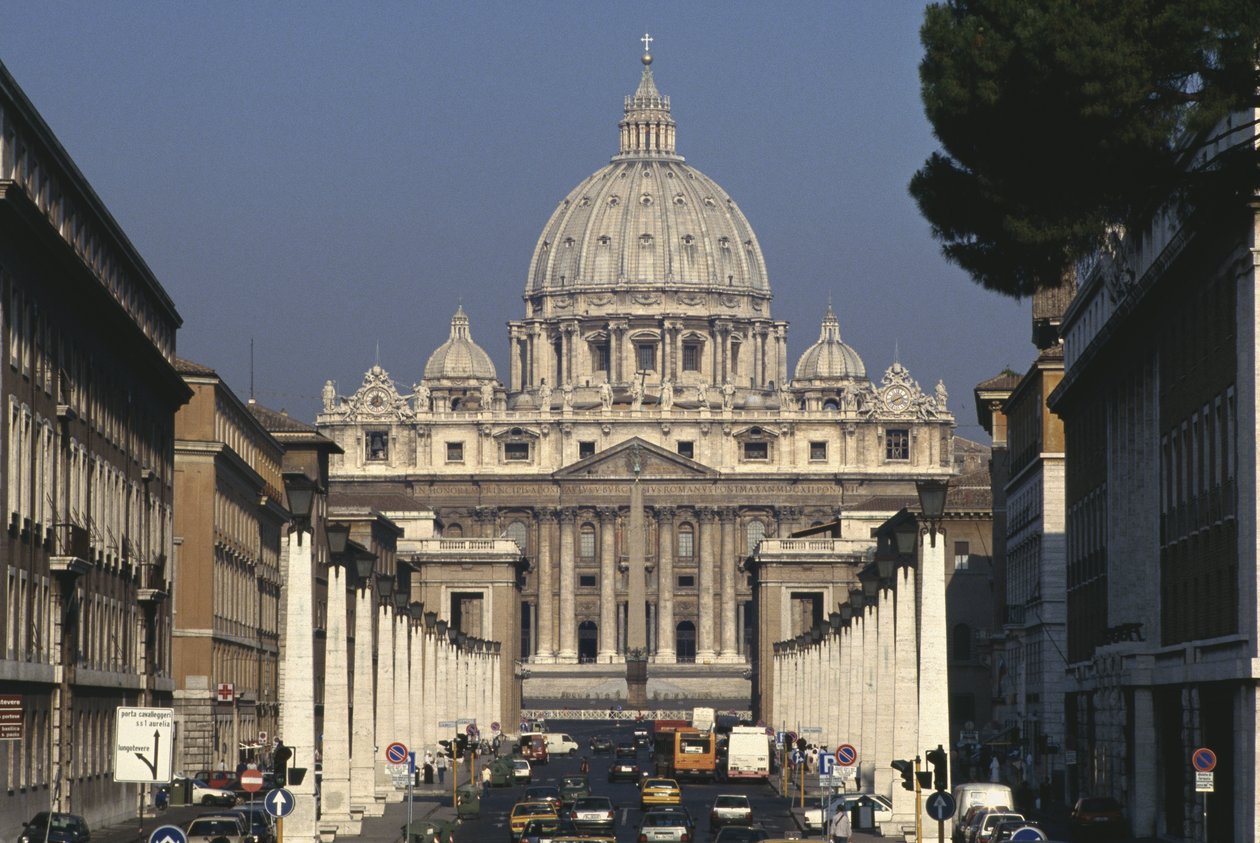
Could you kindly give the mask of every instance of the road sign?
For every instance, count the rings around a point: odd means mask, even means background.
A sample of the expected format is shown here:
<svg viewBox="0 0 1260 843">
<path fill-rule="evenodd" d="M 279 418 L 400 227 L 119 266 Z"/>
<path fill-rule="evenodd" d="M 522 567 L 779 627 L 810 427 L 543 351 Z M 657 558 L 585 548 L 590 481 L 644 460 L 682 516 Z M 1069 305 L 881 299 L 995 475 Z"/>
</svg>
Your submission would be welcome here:
<svg viewBox="0 0 1260 843">
<path fill-rule="evenodd" d="M 857 749 L 850 744 L 845 743 L 836 748 L 835 759 L 838 764 L 842 766 L 852 766 L 857 764 L 858 758 Z"/>
<path fill-rule="evenodd" d="M 408 754 L 408 750 L 404 743 L 398 742 L 392 742 L 387 746 L 386 753 L 386 757 L 389 763 L 397 765 L 406 763 Z"/>
<path fill-rule="evenodd" d="M 0 695 L 0 740 L 22 740 L 24 718 L 23 699 L 21 695 Z"/>
<path fill-rule="evenodd" d="M 285 788 L 275 788 L 267 793 L 263 800 L 264 807 L 268 814 L 277 818 L 287 817 L 293 810 L 295 806 L 295 799 L 291 791 Z"/>
<path fill-rule="evenodd" d="M 843 780 L 856 780 L 858 768 L 855 766 L 844 766 L 838 765 L 833 768 L 836 778 Z"/>
<path fill-rule="evenodd" d="M 1199 772 L 1212 772 L 1217 764 L 1217 758 L 1215 753 L 1211 749 L 1205 748 L 1197 748 L 1192 755 L 1192 763 L 1195 770 Z"/>
<path fill-rule="evenodd" d="M 1047 841 L 1048 839 L 1043 830 L 1032 826 L 1023 826 L 1014 830 L 1011 837 L 1009 839 L 1013 841 Z"/>
<path fill-rule="evenodd" d="M 268 738 L 268 733 L 265 731 L 260 731 L 258 734 L 258 740 L 257 738 L 259 744 L 265 744 Z"/>
<path fill-rule="evenodd" d="M 262 773 L 257 770 L 247 770 L 240 773 L 239 781 L 243 790 L 252 793 L 259 791 L 263 787 L 264 779 Z"/>
<path fill-rule="evenodd" d="M 823 730 L 821 726 L 803 726 L 800 731 L 804 734 L 821 734 Z"/>
<path fill-rule="evenodd" d="M 466 734 L 470 737 L 477 737 L 479 733 L 478 727 L 473 723 L 469 723 L 465 728 Z"/>
<path fill-rule="evenodd" d="M 1195 773 L 1195 792 L 1211 793 L 1214 792 L 1214 772 L 1200 772 Z"/>
<path fill-rule="evenodd" d="M 497 721 L 491 722 L 491 733 L 500 733 L 501 729 L 500 723 Z"/>
<path fill-rule="evenodd" d="M 835 765 L 835 759 L 829 754 L 823 753 L 818 756 L 818 774 L 820 779 L 824 777 L 830 778 L 833 773 L 833 769 Z"/>
<path fill-rule="evenodd" d="M 776 736 L 776 733 L 773 727 L 767 726 L 763 728 L 767 736 Z"/>
<path fill-rule="evenodd" d="M 954 815 L 956 807 L 955 801 L 949 792 L 939 791 L 931 794 L 924 802 L 924 807 L 929 816 L 938 821 L 948 820 Z"/>
<path fill-rule="evenodd" d="M 786 742 L 794 744 L 798 738 L 798 736 L 794 731 L 789 731 L 785 733 Z"/>
<path fill-rule="evenodd" d="M 168 825 L 165 825 L 155 828 L 148 838 L 148 843 L 187 843 L 187 838 L 183 830 L 176 826 Z"/>
<path fill-rule="evenodd" d="M 222 703 L 232 703 L 235 699 L 234 685 L 231 683 L 222 683 L 217 686 L 216 695 L 216 701 Z"/>
<path fill-rule="evenodd" d="M 118 707 L 116 711 L 114 766 L 113 781 L 118 782 L 147 783 L 171 783 L 172 747 L 174 725 L 174 708 L 160 708 Z"/>
</svg>

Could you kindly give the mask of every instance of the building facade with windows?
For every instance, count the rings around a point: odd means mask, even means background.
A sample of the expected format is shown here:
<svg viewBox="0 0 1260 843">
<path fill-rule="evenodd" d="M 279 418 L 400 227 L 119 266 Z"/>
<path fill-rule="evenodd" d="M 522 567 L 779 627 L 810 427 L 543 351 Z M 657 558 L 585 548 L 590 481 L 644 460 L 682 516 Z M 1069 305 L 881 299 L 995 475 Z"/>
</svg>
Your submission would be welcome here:
<svg viewBox="0 0 1260 843">
<path fill-rule="evenodd" d="M 513 625 L 512 646 L 538 677 L 552 664 L 558 683 L 567 671 L 584 694 L 593 683 L 563 666 L 584 663 L 618 666 L 626 655 L 629 612 L 645 612 L 648 655 L 654 666 L 648 694 L 683 693 L 668 675 L 696 674 L 698 665 L 732 682 L 692 682 L 691 689 L 748 698 L 747 665 L 756 659 L 758 617 L 754 589 L 741 563 L 764 536 L 781 536 L 852 510 L 853 536 L 870 543 L 870 529 L 895 512 L 856 508 L 872 498 L 914 496 L 914 478 L 953 473 L 953 421 L 943 383 L 926 394 L 898 361 L 874 382 L 857 352 L 841 340 L 839 319 L 827 305 L 818 340 L 790 367 L 786 323 L 772 319 L 769 273 L 752 227 L 727 192 L 679 156 L 669 98 L 658 92 L 647 55 L 638 89 L 626 99 L 616 155 L 564 198 L 544 226 L 527 269 L 522 319 L 509 323 L 510 353 L 505 379 L 474 338 L 463 306 L 454 313 L 448 340 L 429 355 L 413 386 L 401 387 L 377 364 L 356 390 L 341 392 L 329 381 L 316 427 L 345 450 L 329 466 L 337 496 L 386 511 L 434 511 L 447 538 L 514 538 L 531 562 L 515 606 L 495 608 L 495 617 Z M 629 500 L 637 476 L 646 506 L 646 606 L 629 605 Z M 442 616 L 485 617 L 488 593 L 451 585 L 440 596 Z M 829 587 L 820 583 L 795 599 L 814 607 Z"/>
<path fill-rule="evenodd" d="M 1068 681 L 1065 700 L 1066 746 L 1076 757 L 1071 783 L 1078 792 L 1114 796 L 1124 805 L 1135 837 L 1154 836 L 1172 840 L 1252 840 L 1260 837 L 1260 727 L 1256 661 L 1260 653 L 1260 601 L 1257 597 L 1258 406 L 1260 305 L 1256 297 L 1259 219 L 1254 202 L 1195 208 L 1173 203 L 1118 235 L 1112 247 L 1079 267 L 1080 288 L 1063 319 L 1064 381 L 1050 394 L 1049 407 L 1063 419 L 1066 445 L 1066 576 Z M 1255 147 L 1257 113 L 1251 110 L 1233 115 L 1197 142 L 1190 164 L 1205 167 L 1232 147 Z M 1218 758 L 1206 829 L 1191 756 L 1199 746 L 1213 750 Z"/>
<path fill-rule="evenodd" d="M 20 713 L 20 735 L 0 740 L 0 825 L 15 830 L 39 811 L 54 810 L 84 815 L 92 825 L 136 815 L 141 786 L 113 782 L 115 710 L 118 706 L 170 705 L 172 696 L 169 586 L 173 560 L 174 417 L 190 392 L 175 370 L 175 335 L 181 321 L 170 298 L 7 70 L 0 64 L 0 396 L 0 500 L 5 508 L 0 553 L 4 582 L 0 595 L 0 693 L 7 714 Z"/>
<path fill-rule="evenodd" d="M 194 396 L 176 415 L 175 470 L 175 530 L 181 542 L 173 600 L 174 614 L 172 637 L 179 769 L 190 773 L 218 769 L 234 770 L 241 761 L 258 761 L 268 751 L 278 723 L 279 600 L 281 538 L 287 522 L 282 471 L 284 449 L 212 368 L 179 358 L 176 365 Z"/>
</svg>

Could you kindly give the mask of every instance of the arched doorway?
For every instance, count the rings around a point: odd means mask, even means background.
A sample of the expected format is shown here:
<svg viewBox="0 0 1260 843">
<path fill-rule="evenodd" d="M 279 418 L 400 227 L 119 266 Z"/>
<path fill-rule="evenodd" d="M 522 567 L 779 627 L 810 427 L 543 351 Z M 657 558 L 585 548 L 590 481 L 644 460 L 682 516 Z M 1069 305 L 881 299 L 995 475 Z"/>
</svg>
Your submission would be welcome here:
<svg viewBox="0 0 1260 843">
<path fill-rule="evenodd" d="M 694 663 L 696 656 L 696 632 L 694 624 L 690 621 L 683 621 L 677 624 L 675 638 L 676 660 L 681 663 Z"/>
<path fill-rule="evenodd" d="M 594 663 L 597 658 L 597 626 L 595 622 L 588 620 L 580 623 L 578 627 L 578 659 L 580 663 Z"/>
</svg>

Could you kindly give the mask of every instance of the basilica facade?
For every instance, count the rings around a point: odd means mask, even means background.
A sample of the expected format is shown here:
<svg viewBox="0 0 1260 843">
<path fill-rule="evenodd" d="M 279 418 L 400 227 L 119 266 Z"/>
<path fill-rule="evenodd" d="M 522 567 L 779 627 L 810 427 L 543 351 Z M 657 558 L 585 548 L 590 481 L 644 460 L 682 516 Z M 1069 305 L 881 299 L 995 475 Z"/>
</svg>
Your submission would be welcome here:
<svg viewBox="0 0 1260 843">
<path fill-rule="evenodd" d="M 525 276 L 522 319 L 509 323 L 510 357 L 505 376 L 473 338 L 469 313 L 456 309 L 446 341 L 429 354 L 421 372 L 401 372 L 406 388 L 378 363 L 352 393 L 326 383 L 317 428 L 345 451 L 330 464 L 331 481 L 338 500 L 378 510 L 402 525 L 436 524 L 445 540 L 514 538 L 527 559 L 510 602 L 480 587 L 470 559 L 466 584 L 451 576 L 421 600 L 477 637 L 499 640 L 532 669 L 562 675 L 566 664 L 618 665 L 627 657 L 631 613 L 644 613 L 647 655 L 654 675 L 749 672 L 761 647 L 806 630 L 845 600 L 873 546 L 871 531 L 915 496 L 914 479 L 952 474 L 954 422 L 943 383 L 926 393 L 896 360 L 877 379 L 870 376 L 860 355 L 844 341 L 832 306 L 821 302 L 819 338 L 791 365 L 786 323 L 772 318 L 770 275 L 753 228 L 727 192 L 678 155 L 669 98 L 658 92 L 646 53 L 638 89 L 626 98 L 613 159 L 569 192 L 543 227 Z M 760 541 L 834 521 L 838 564 L 824 578 L 775 575 L 775 589 L 759 587 L 760 572 L 743 564 Z M 639 483 L 646 516 L 642 563 L 627 540 L 631 486 Z M 400 538 L 399 557 L 417 566 L 460 565 L 459 559 L 407 552 L 421 534 Z M 643 564 L 646 590 L 642 604 L 630 599 L 631 564 Z"/>
</svg>

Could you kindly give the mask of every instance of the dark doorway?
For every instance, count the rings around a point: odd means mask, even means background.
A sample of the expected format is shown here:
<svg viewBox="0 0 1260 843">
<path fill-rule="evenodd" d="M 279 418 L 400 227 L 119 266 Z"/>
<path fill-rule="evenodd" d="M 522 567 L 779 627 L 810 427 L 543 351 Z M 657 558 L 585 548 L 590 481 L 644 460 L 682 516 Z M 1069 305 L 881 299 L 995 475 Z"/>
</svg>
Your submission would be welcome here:
<svg viewBox="0 0 1260 843">
<path fill-rule="evenodd" d="M 592 621 L 587 620 L 580 623 L 578 627 L 578 658 L 580 663 L 594 663 L 597 658 L 597 625 Z"/>
<path fill-rule="evenodd" d="M 694 624 L 689 621 L 681 621 L 676 628 L 676 660 L 681 663 L 694 663 L 696 658 L 696 633 Z"/>
</svg>

